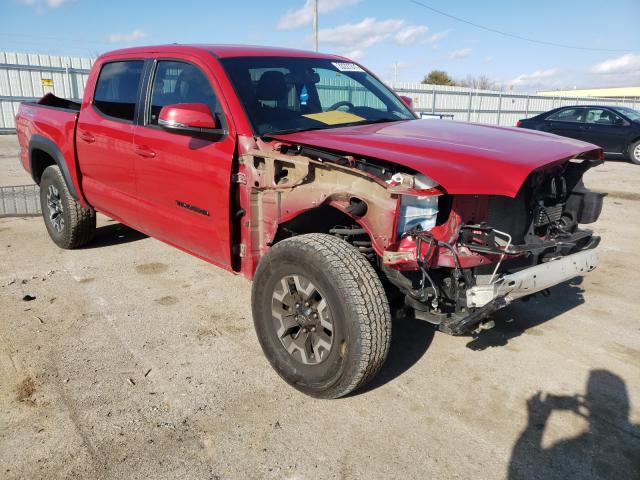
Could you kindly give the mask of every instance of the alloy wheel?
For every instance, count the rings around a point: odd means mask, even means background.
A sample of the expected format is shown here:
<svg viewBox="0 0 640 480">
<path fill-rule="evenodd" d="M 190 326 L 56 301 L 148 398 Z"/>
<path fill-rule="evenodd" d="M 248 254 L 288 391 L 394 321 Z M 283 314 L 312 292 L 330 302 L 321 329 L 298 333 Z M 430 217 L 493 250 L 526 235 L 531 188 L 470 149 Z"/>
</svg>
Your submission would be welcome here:
<svg viewBox="0 0 640 480">
<path fill-rule="evenodd" d="M 47 192 L 47 205 L 49 212 L 49 219 L 52 226 L 59 234 L 64 230 L 64 223 L 63 206 L 58 189 L 53 185 L 49 185 Z"/>
<path fill-rule="evenodd" d="M 281 279 L 272 295 L 272 316 L 277 336 L 288 353 L 298 361 L 306 365 L 317 365 L 327 358 L 333 345 L 334 327 L 330 309 L 324 296 L 312 282 L 301 275 L 287 275 Z"/>
</svg>

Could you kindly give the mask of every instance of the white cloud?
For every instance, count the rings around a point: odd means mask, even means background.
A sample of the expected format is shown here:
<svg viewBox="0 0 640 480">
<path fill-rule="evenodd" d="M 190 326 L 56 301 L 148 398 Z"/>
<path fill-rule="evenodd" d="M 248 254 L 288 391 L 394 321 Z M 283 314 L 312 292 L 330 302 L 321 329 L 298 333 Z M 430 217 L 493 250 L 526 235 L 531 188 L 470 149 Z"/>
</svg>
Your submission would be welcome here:
<svg viewBox="0 0 640 480">
<path fill-rule="evenodd" d="M 549 85 L 552 77 L 556 77 L 558 74 L 558 69 L 552 67 L 551 69 L 537 70 L 529 74 L 521 74 L 510 82 L 512 85 L 520 87 L 533 87 L 545 85 Z"/>
<path fill-rule="evenodd" d="M 487 64 L 491 64 L 493 62 L 493 58 L 492 56 L 488 56 L 484 58 L 484 63 Z"/>
<path fill-rule="evenodd" d="M 313 15 L 313 0 L 306 0 L 303 6 L 295 10 L 289 10 L 278 20 L 277 28 L 282 30 L 299 28 L 312 23 Z M 351 6 L 361 2 L 363 0 L 318 0 L 318 8 L 319 14 L 325 14 L 343 7 Z"/>
<path fill-rule="evenodd" d="M 70 0 L 20 0 L 24 5 L 33 6 L 48 6 L 54 8 L 56 8 L 69 1 Z"/>
<path fill-rule="evenodd" d="M 405 25 L 403 20 L 395 19 L 391 19 L 379 21 L 372 17 L 368 17 L 358 23 L 341 25 L 334 28 L 324 29 L 320 29 L 318 33 L 319 41 L 326 44 L 334 45 L 343 47 L 347 49 L 361 50 L 372 46 L 385 40 Z"/>
<path fill-rule="evenodd" d="M 396 44 L 404 46 L 412 45 L 414 43 L 428 31 L 428 27 L 424 26 L 409 26 L 401 30 L 396 33 L 394 40 Z"/>
<path fill-rule="evenodd" d="M 23 4 L 35 8 L 36 12 L 39 14 L 45 13 L 44 12 L 47 7 L 52 8 L 57 8 L 70 1 L 71 0 L 18 0 Z"/>
<path fill-rule="evenodd" d="M 136 29 L 129 33 L 115 33 L 110 35 L 108 39 L 109 43 L 126 43 L 133 42 L 137 40 L 142 39 L 148 35 L 141 29 Z"/>
<path fill-rule="evenodd" d="M 471 55 L 473 49 L 469 48 L 465 48 L 463 49 L 455 50 L 450 53 L 449 56 L 450 59 L 460 59 L 465 58 Z"/>
<path fill-rule="evenodd" d="M 444 39 L 451 33 L 451 30 L 445 30 L 447 31 L 437 32 L 435 33 L 423 40 L 423 43 L 428 44 L 432 44 Z"/>
<path fill-rule="evenodd" d="M 640 55 L 629 53 L 617 58 L 611 59 L 594 65 L 591 69 L 591 73 L 609 75 L 632 73 L 640 72 Z"/>
<path fill-rule="evenodd" d="M 365 53 L 364 50 L 360 49 L 356 49 L 356 50 L 349 51 L 342 54 L 341 55 L 352 60 L 358 61 L 362 59 L 363 58 Z"/>
</svg>

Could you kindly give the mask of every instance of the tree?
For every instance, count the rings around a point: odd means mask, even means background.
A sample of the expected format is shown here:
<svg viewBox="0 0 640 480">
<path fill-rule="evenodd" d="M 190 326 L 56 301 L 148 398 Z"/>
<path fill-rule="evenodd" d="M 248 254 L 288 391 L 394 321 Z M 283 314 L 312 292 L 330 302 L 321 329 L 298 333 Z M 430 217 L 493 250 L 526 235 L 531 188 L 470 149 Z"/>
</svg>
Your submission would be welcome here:
<svg viewBox="0 0 640 480">
<path fill-rule="evenodd" d="M 422 82 L 423 84 L 442 85 L 454 86 L 456 84 L 453 79 L 449 76 L 447 72 L 440 70 L 432 70 L 429 74 L 425 76 Z"/>
<path fill-rule="evenodd" d="M 496 81 L 485 75 L 474 76 L 472 75 L 468 75 L 465 79 L 458 81 L 457 84 L 461 86 L 479 90 L 504 90 L 504 86 L 500 85 Z"/>
</svg>

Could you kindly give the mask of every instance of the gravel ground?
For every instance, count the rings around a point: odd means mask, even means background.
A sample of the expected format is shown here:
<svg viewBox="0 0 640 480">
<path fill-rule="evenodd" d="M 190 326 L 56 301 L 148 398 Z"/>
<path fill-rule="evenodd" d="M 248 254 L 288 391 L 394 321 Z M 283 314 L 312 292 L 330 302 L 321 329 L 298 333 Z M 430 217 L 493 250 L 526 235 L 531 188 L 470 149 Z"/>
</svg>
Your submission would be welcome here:
<svg viewBox="0 0 640 480">
<path fill-rule="evenodd" d="M 575 280 L 554 288 L 551 296 L 514 304 L 497 315 L 497 327 L 477 337 L 447 337 L 419 320 L 396 320 L 391 353 L 383 371 L 366 390 L 342 400 L 320 401 L 305 397 L 282 382 L 263 356 L 251 325 L 250 283 L 100 216 L 98 238 L 89 248 L 63 252 L 50 241 L 40 218 L 0 218 L 0 477 L 5 478 L 462 478 L 587 478 L 640 479 L 640 307 L 637 246 L 640 221 L 640 167 L 612 160 L 587 175 L 587 185 L 610 193 L 596 228 L 603 236 L 600 267 L 582 281 Z M 17 164 L 15 137 L 0 137 L 0 185 L 30 183 Z"/>
</svg>

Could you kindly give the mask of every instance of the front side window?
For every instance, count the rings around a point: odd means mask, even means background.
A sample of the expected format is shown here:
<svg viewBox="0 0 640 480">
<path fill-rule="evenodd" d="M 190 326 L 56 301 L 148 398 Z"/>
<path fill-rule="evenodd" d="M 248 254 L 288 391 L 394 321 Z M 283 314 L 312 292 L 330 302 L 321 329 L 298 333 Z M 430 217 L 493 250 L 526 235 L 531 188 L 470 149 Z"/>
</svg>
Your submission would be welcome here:
<svg viewBox="0 0 640 480">
<path fill-rule="evenodd" d="M 634 121 L 640 121 L 640 112 L 636 110 L 632 109 L 628 107 L 614 107 L 613 109 L 626 116 L 629 120 Z"/>
<path fill-rule="evenodd" d="M 342 126 L 416 119 L 411 110 L 384 85 L 357 64 L 328 59 L 283 57 L 239 57 L 221 59 L 222 63 L 243 105 L 257 136 L 298 131 L 339 127 Z"/>
<path fill-rule="evenodd" d="M 548 120 L 555 121 L 574 122 L 584 122 L 586 109 L 582 108 L 568 108 L 555 113 L 545 119 Z"/>
<path fill-rule="evenodd" d="M 150 109 L 148 113 L 147 124 L 157 125 L 160 111 L 166 105 L 189 103 L 200 103 L 207 104 L 214 116 L 219 106 L 214 92 L 208 80 L 199 68 L 191 64 L 177 61 L 158 61 L 152 88 Z"/>
<path fill-rule="evenodd" d="M 101 113 L 117 119 L 133 122 L 144 63 L 141 59 L 133 61 L 123 61 L 107 63 L 102 67 L 97 82 L 94 97 L 94 105 Z"/>
<path fill-rule="evenodd" d="M 586 118 L 586 122 L 591 124 L 606 125 L 614 125 L 619 117 L 615 114 L 609 110 L 605 109 L 589 109 L 589 111 Z"/>
</svg>

